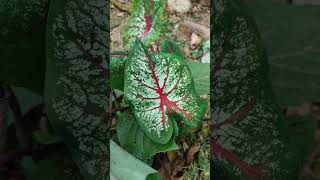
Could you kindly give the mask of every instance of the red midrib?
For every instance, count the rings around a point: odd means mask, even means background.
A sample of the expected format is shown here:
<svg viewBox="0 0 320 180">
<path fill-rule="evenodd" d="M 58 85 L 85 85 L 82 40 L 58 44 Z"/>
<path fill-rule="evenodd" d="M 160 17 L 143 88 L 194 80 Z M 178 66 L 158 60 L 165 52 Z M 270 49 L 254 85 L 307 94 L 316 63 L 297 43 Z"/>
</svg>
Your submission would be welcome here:
<svg viewBox="0 0 320 180">
<path fill-rule="evenodd" d="M 212 138 L 210 142 L 212 150 L 215 154 L 225 158 L 229 161 L 233 162 L 239 169 L 247 175 L 254 178 L 262 178 L 262 173 L 260 169 L 250 166 L 241 160 L 237 155 L 221 146 L 216 140 Z"/>
<path fill-rule="evenodd" d="M 150 16 L 146 15 L 145 16 L 146 25 L 145 30 L 141 36 L 142 36 L 142 39 L 144 39 L 150 30 L 152 26 L 152 22 L 149 17 Z"/>
<path fill-rule="evenodd" d="M 190 114 L 186 111 L 177 106 L 177 104 L 176 103 L 180 101 L 185 99 L 185 97 L 184 96 L 181 100 L 175 101 L 173 101 L 169 100 L 167 96 L 173 91 L 173 89 L 166 93 L 163 90 L 165 87 L 166 80 L 168 79 L 168 77 L 164 78 L 166 79 L 163 86 L 161 89 L 158 78 L 155 72 L 155 71 L 151 58 L 145 49 L 144 50 L 145 54 L 146 54 L 153 78 L 157 87 L 157 89 L 155 89 L 159 95 L 160 96 L 156 99 L 160 99 L 160 105 L 159 107 L 161 111 L 162 115 L 162 123 L 165 128 L 165 124 L 164 107 L 166 106 L 168 110 L 169 113 L 173 113 L 174 112 L 173 109 L 175 109 L 181 113 L 186 117 L 189 119 L 192 119 L 192 115 Z M 169 76 L 169 74 L 166 75 Z M 176 87 L 175 85 L 174 88 Z M 151 99 L 153 98 L 148 98 Z M 152 89 L 151 87 L 150 89 Z M 169 67 L 169 64 L 168 65 Z"/>
</svg>

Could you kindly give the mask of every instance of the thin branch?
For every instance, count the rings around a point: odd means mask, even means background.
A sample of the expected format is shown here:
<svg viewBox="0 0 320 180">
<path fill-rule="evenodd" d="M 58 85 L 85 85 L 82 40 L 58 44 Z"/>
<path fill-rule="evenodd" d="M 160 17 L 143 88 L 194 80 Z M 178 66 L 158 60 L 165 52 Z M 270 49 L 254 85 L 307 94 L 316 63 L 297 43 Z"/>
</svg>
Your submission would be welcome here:
<svg viewBox="0 0 320 180">
<path fill-rule="evenodd" d="M 197 34 L 201 36 L 206 39 L 209 39 L 210 37 L 210 28 L 207 27 L 190 21 L 186 20 L 181 23 L 183 26 L 187 27 L 189 31 Z"/>
</svg>

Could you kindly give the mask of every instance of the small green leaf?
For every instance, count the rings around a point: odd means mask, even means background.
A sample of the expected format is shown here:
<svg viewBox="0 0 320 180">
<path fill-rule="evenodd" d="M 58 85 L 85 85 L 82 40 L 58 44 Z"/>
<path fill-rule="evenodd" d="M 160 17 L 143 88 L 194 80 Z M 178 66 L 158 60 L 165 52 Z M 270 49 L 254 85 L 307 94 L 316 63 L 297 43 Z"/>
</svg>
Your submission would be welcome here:
<svg viewBox="0 0 320 180">
<path fill-rule="evenodd" d="M 124 39 L 126 49 L 130 49 L 134 44 L 137 37 L 142 39 L 145 44 L 148 45 L 159 37 L 161 32 L 161 21 L 164 9 L 164 0 L 150 1 L 152 0 L 133 0 L 133 8 L 131 12 L 132 13 L 129 19 L 125 28 Z"/>
<path fill-rule="evenodd" d="M 111 171 L 110 176 L 111 180 L 144 180 L 161 180 L 160 174 L 155 170 L 144 163 L 138 159 L 134 157 L 124 150 L 119 146 L 111 140 L 110 143 L 110 161 Z"/>
<path fill-rule="evenodd" d="M 125 71 L 125 85 L 124 90 L 125 98 L 130 104 L 138 122 L 142 129 L 150 138 L 158 143 L 164 144 L 168 142 L 171 138 L 173 130 L 173 123 L 174 119 L 173 115 L 178 115 L 183 121 L 185 123 L 192 127 L 196 127 L 201 123 L 204 113 L 200 107 L 200 102 L 198 97 L 196 94 L 191 73 L 185 61 L 177 56 L 169 54 L 150 54 L 139 39 L 138 39 L 126 62 Z"/>
<path fill-rule="evenodd" d="M 162 152 L 179 149 L 178 148 L 178 147 L 175 143 L 174 139 L 174 135 L 167 144 L 160 144 L 153 141 L 147 136 L 138 124 L 132 112 L 128 111 L 127 111 L 123 113 L 118 113 L 117 125 L 116 130 L 117 128 L 117 136 L 122 148 L 123 148 L 131 154 L 141 159 L 148 159 L 150 158 L 157 153 Z"/>
<path fill-rule="evenodd" d="M 110 66 L 110 83 L 112 88 L 120 90 L 123 90 L 124 84 L 124 68 L 126 59 L 128 55 L 128 53 L 124 52 L 113 52 L 115 53 L 111 53 Z"/>
<path fill-rule="evenodd" d="M 172 41 L 168 40 L 165 40 L 161 45 L 161 51 L 162 53 L 166 53 L 175 54 L 176 56 L 180 56 L 178 57 L 184 58 L 184 54 L 181 50 L 177 44 Z"/>
</svg>

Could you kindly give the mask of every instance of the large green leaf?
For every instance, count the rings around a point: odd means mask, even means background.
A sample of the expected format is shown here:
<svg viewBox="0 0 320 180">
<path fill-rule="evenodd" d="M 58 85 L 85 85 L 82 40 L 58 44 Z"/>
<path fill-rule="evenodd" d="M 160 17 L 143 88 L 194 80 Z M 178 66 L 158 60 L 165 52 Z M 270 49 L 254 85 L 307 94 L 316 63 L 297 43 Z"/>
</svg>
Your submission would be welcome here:
<svg viewBox="0 0 320 180">
<path fill-rule="evenodd" d="M 301 104 L 307 101 L 320 101 L 320 50 L 320 36 L 318 35 L 320 27 L 319 19 L 320 15 L 320 6 L 296 6 L 277 3 L 274 3 L 270 1 L 257 1 L 248 4 L 258 25 L 259 30 L 261 34 L 263 42 L 266 46 L 269 59 L 270 69 L 270 77 L 277 101 L 283 106 Z"/>
<path fill-rule="evenodd" d="M 47 58 L 46 91 L 45 96 L 48 107 L 48 113 L 49 119 L 56 131 L 66 144 L 85 179 L 102 180 L 109 178 L 109 131 L 110 123 L 106 119 L 106 110 L 108 105 L 109 87 L 107 80 L 108 76 L 109 49 L 108 38 L 109 40 L 108 29 L 108 1 L 93 0 L 89 1 L 83 0 L 55 0 L 51 2 L 49 13 L 47 37 Z"/>
<path fill-rule="evenodd" d="M 212 167 L 214 179 L 271 179 L 292 180 L 297 179 L 302 161 L 302 157 L 296 149 L 289 134 L 289 130 L 285 123 L 281 112 L 275 102 L 273 98 L 268 78 L 267 63 L 266 53 L 262 45 L 255 23 L 240 0 L 217 0 L 213 2 L 212 24 L 214 28 L 211 33 L 212 39 L 211 68 L 211 104 L 212 108 L 211 143 L 211 147 L 214 154 Z"/>
<path fill-rule="evenodd" d="M 155 154 L 160 152 L 164 152 L 178 149 L 178 147 L 175 143 L 174 138 L 175 136 L 172 137 L 168 143 L 164 144 L 160 144 L 153 141 L 147 136 L 146 135 L 137 122 L 132 112 L 128 111 L 127 111 L 123 113 L 118 113 L 117 126 L 117 136 L 122 148 L 123 148 L 131 154 L 141 159 L 149 159 Z"/>
<path fill-rule="evenodd" d="M 164 0 L 150 1 L 152 0 L 133 0 L 133 8 L 131 12 L 131 15 L 128 20 L 127 24 L 125 28 L 124 37 L 125 47 L 128 49 L 133 46 L 137 37 L 142 39 L 145 45 L 149 45 L 153 41 L 157 39 L 160 36 L 162 28 L 161 27 L 161 20 L 163 15 L 164 7 Z"/>
<path fill-rule="evenodd" d="M 6 82 L 12 85 L 28 88 L 39 94 L 43 94 L 44 81 L 45 77 L 45 33 L 48 5 L 48 0 L 28 0 L 26 1 L 1 1 L 0 6 L 0 22 L 1 26 L 0 29 L 0 81 Z"/>
<path fill-rule="evenodd" d="M 148 52 L 141 41 L 138 38 L 135 45 L 130 53 L 125 65 L 125 82 L 124 91 L 125 99 L 130 103 L 137 120 L 142 129 L 150 138 L 158 143 L 164 144 L 168 142 L 171 138 L 173 130 L 174 112 L 189 126 L 196 127 L 201 123 L 205 108 L 202 108 L 198 97 L 195 91 L 190 71 L 185 61 L 177 56 L 169 54 L 152 54 Z"/>
<path fill-rule="evenodd" d="M 111 140 L 110 143 L 110 159 L 111 163 L 110 164 L 111 168 L 110 179 L 113 180 L 160 180 L 161 178 L 158 172 L 144 163 L 138 159 L 134 157 L 124 150 L 119 146 Z"/>
</svg>

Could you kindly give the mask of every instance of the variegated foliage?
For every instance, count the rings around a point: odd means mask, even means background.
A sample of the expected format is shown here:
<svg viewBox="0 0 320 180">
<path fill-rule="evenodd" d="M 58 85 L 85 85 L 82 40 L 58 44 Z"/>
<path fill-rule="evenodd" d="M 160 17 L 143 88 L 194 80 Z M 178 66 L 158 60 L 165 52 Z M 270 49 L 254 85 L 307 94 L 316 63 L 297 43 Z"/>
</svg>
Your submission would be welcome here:
<svg viewBox="0 0 320 180">
<path fill-rule="evenodd" d="M 164 0 L 133 0 L 133 7 L 131 16 L 130 16 L 126 26 L 124 36 L 125 48 L 128 49 L 134 44 L 136 37 L 140 38 L 146 45 L 148 45 L 159 37 L 161 32 L 161 21 L 163 13 L 164 7 Z"/>
<path fill-rule="evenodd" d="M 125 76 L 124 89 L 125 99 L 130 103 L 138 122 L 145 133 L 153 140 L 163 144 L 168 142 L 172 136 L 174 116 L 178 115 L 179 118 L 185 123 L 192 127 L 198 126 L 202 119 L 204 112 L 199 99 L 195 91 L 190 71 L 185 61 L 180 57 L 170 54 L 153 54 L 149 53 L 141 41 L 137 39 L 134 46 L 127 59 L 125 69 Z"/>
</svg>

